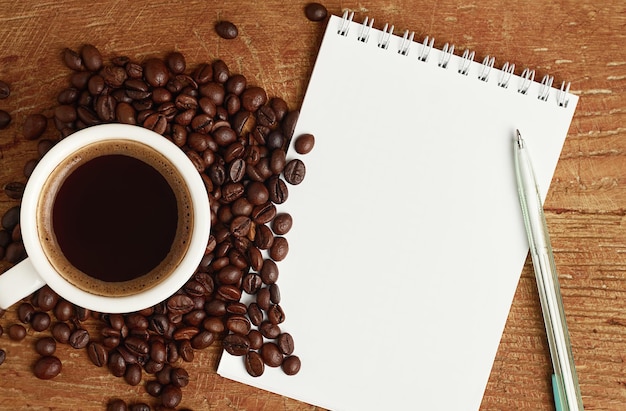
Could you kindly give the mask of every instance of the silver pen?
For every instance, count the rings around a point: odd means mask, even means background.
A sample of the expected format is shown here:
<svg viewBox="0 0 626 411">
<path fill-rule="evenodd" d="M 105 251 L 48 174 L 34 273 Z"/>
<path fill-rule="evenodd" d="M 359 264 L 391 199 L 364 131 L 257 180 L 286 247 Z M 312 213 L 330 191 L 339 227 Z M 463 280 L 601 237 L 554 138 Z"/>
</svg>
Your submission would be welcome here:
<svg viewBox="0 0 626 411">
<path fill-rule="evenodd" d="M 552 377 L 552 382 L 556 411 L 574 411 L 583 410 L 582 400 L 569 337 L 554 259 L 542 203 L 526 144 L 518 129 L 515 143 L 515 167 L 519 197 L 525 224 L 543 315 L 554 373 Z"/>
</svg>

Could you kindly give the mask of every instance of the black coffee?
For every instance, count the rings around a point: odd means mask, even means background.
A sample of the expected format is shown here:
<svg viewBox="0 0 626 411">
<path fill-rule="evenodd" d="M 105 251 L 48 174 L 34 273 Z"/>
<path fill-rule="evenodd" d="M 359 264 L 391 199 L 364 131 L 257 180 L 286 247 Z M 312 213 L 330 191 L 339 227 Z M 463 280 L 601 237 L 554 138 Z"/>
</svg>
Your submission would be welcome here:
<svg viewBox="0 0 626 411">
<path fill-rule="evenodd" d="M 53 229 L 62 252 L 72 265 L 90 276 L 106 282 L 129 281 L 146 274 L 160 263 L 169 252 L 176 233 L 178 214 L 175 194 L 165 178 L 151 166 L 136 158 L 124 155 L 107 155 L 92 159 L 80 166 L 67 177 L 58 191 L 53 208 Z"/>
<path fill-rule="evenodd" d="M 48 260 L 60 275 L 79 288 L 94 294 L 109 296 L 121 296 L 134 294 L 157 285 L 173 272 L 185 255 L 192 235 L 193 209 L 189 191 L 183 178 L 175 167 L 163 155 L 146 145 L 128 140 L 109 140 L 91 144 L 76 151 L 61 162 L 50 175 L 42 188 L 37 209 L 37 223 L 40 242 Z"/>
</svg>

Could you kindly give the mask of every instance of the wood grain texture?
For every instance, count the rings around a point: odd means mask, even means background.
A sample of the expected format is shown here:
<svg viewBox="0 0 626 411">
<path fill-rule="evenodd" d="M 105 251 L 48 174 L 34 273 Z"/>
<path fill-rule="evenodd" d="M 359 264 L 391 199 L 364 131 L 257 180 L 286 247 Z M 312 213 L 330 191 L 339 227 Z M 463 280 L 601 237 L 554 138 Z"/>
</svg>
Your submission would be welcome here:
<svg viewBox="0 0 626 411">
<path fill-rule="evenodd" d="M 338 15 L 346 8 L 356 11 L 356 19 L 375 16 L 377 28 L 387 21 L 394 24 L 397 32 L 413 29 L 418 37 L 433 36 L 438 47 L 450 41 L 459 49 L 472 48 L 480 59 L 488 54 L 496 57 L 496 66 L 508 61 L 516 64 L 518 75 L 524 66 L 536 69 L 538 79 L 545 74 L 555 75 L 555 84 L 571 80 L 573 92 L 581 97 L 545 205 L 551 232 L 577 368 L 586 410 L 626 410 L 626 51 L 626 1 L 563 0 L 530 4 L 516 0 L 493 0 L 487 4 L 465 0 L 366 1 L 325 1 L 329 11 Z M 12 95 L 0 103 L 14 117 L 11 127 L 0 131 L 0 184 L 26 180 L 21 173 L 26 160 L 36 157 L 36 143 L 22 139 L 21 127 L 27 114 L 42 113 L 51 119 L 57 93 L 67 85 L 69 74 L 59 57 L 64 46 L 76 49 L 87 42 L 96 45 L 107 59 L 121 54 L 139 60 L 177 50 L 185 54 L 189 67 L 221 57 L 236 72 L 297 108 L 301 103 L 324 28 L 323 24 L 310 22 L 303 16 L 304 1 L 286 3 L 278 0 L 237 2 L 185 1 L 150 1 L 124 2 L 112 0 L 85 3 L 77 0 L 38 1 L 26 0 L 20 2 L 0 0 L 0 78 L 11 85 Z M 63 345 L 57 349 L 64 371 L 52 381 L 37 380 L 30 370 L 36 358 L 33 342 L 43 334 L 30 330 L 27 339 L 17 343 L 0 336 L 0 347 L 8 352 L 6 362 L 0 366 L 0 409 L 59 410 L 103 410 L 109 398 L 153 402 L 141 386 L 133 388 L 90 363 L 85 353 Z M 551 365 L 532 268 L 526 261 L 480 410 L 554 410 L 549 378 Z M 182 405 L 191 409 L 258 411 L 270 410 L 309 411 L 319 408 L 221 378 L 215 373 L 221 350 L 216 346 L 197 353 L 194 362 L 185 365 L 192 378 L 185 390 Z M 218 38 L 212 26 L 219 19 L 229 19 L 238 25 L 240 36 L 231 42 Z M 0 193 L 0 214 L 19 203 Z M 5 329 L 16 320 L 13 308 L 0 321 Z M 56 138 L 56 131 L 50 126 L 45 137 Z M 0 260 L 0 270 L 10 265 Z M 417 397 L 414 409 L 420 409 Z"/>
</svg>

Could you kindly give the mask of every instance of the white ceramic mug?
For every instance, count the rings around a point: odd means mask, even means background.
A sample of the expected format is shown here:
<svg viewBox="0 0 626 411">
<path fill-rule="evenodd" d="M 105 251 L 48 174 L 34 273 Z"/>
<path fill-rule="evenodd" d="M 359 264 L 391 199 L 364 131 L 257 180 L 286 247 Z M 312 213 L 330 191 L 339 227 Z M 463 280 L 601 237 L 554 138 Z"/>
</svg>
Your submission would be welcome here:
<svg viewBox="0 0 626 411">
<path fill-rule="evenodd" d="M 121 313 L 137 311 L 154 305 L 166 299 L 180 289 L 193 274 L 204 254 L 210 233 L 211 216 L 208 197 L 205 186 L 198 172 L 186 155 L 175 145 L 163 137 L 147 129 L 137 126 L 118 124 L 107 124 L 90 127 L 79 131 L 61 140 L 41 159 L 29 179 L 22 199 L 20 221 L 22 237 L 28 257 L 17 265 L 0 275 L 0 308 L 5 309 L 47 284 L 52 289 L 63 298 L 77 305 L 94 311 L 108 313 Z M 36 215 L 42 188 L 53 171 L 59 164 L 81 148 L 108 140 L 129 140 L 145 144 L 165 157 L 177 170 L 188 190 L 193 216 L 189 244 L 184 255 L 173 270 L 159 282 L 149 288 L 138 290 L 134 294 L 122 296 L 105 296 L 86 291 L 66 280 L 55 268 L 44 251 L 40 238 Z"/>
</svg>

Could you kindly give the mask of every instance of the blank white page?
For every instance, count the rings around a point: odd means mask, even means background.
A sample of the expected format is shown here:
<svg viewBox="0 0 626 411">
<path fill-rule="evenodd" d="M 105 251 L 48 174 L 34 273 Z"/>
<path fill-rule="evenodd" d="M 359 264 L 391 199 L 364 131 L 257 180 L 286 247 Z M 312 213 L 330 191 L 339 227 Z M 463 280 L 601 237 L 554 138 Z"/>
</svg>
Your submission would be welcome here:
<svg viewBox="0 0 626 411">
<path fill-rule="evenodd" d="M 421 42 L 411 42 L 408 55 L 398 54 L 403 38 L 392 35 L 387 50 L 377 46 L 382 31 L 371 29 L 368 42 L 357 41 L 362 25 L 351 21 L 346 37 L 337 33 L 343 18 L 331 16 L 302 106 L 295 136 L 309 132 L 317 138 L 313 152 L 302 157 L 290 150 L 288 158 L 301 157 L 306 164 L 306 176 L 299 186 L 289 186 L 289 198 L 280 210 L 292 213 L 294 228 L 286 235 L 290 245 L 289 256 L 279 264 L 279 281 L 286 320 L 280 327 L 292 334 L 303 367 L 297 376 L 285 376 L 280 369 L 268 369 L 258 379 L 247 375 L 241 358 L 223 354 L 218 371 L 222 376 L 333 410 L 475 410 L 479 408 L 528 249 L 514 176 L 513 149 L 514 131 L 518 128 L 529 146 L 543 197 L 547 191 L 578 100 L 577 96 L 565 93 L 566 107 L 558 106 L 559 90 L 550 88 L 546 102 L 538 98 L 542 85 L 532 81 L 524 95 L 518 91 L 524 80 L 514 74 L 505 88 L 498 85 L 503 72 L 493 67 L 486 82 L 477 78 L 487 70 L 480 62 L 470 63 L 467 75 L 457 73 L 464 59 L 453 54 L 446 68 L 439 67 L 442 51 L 431 49 L 426 63 L 417 58 L 425 48 Z"/>
</svg>

